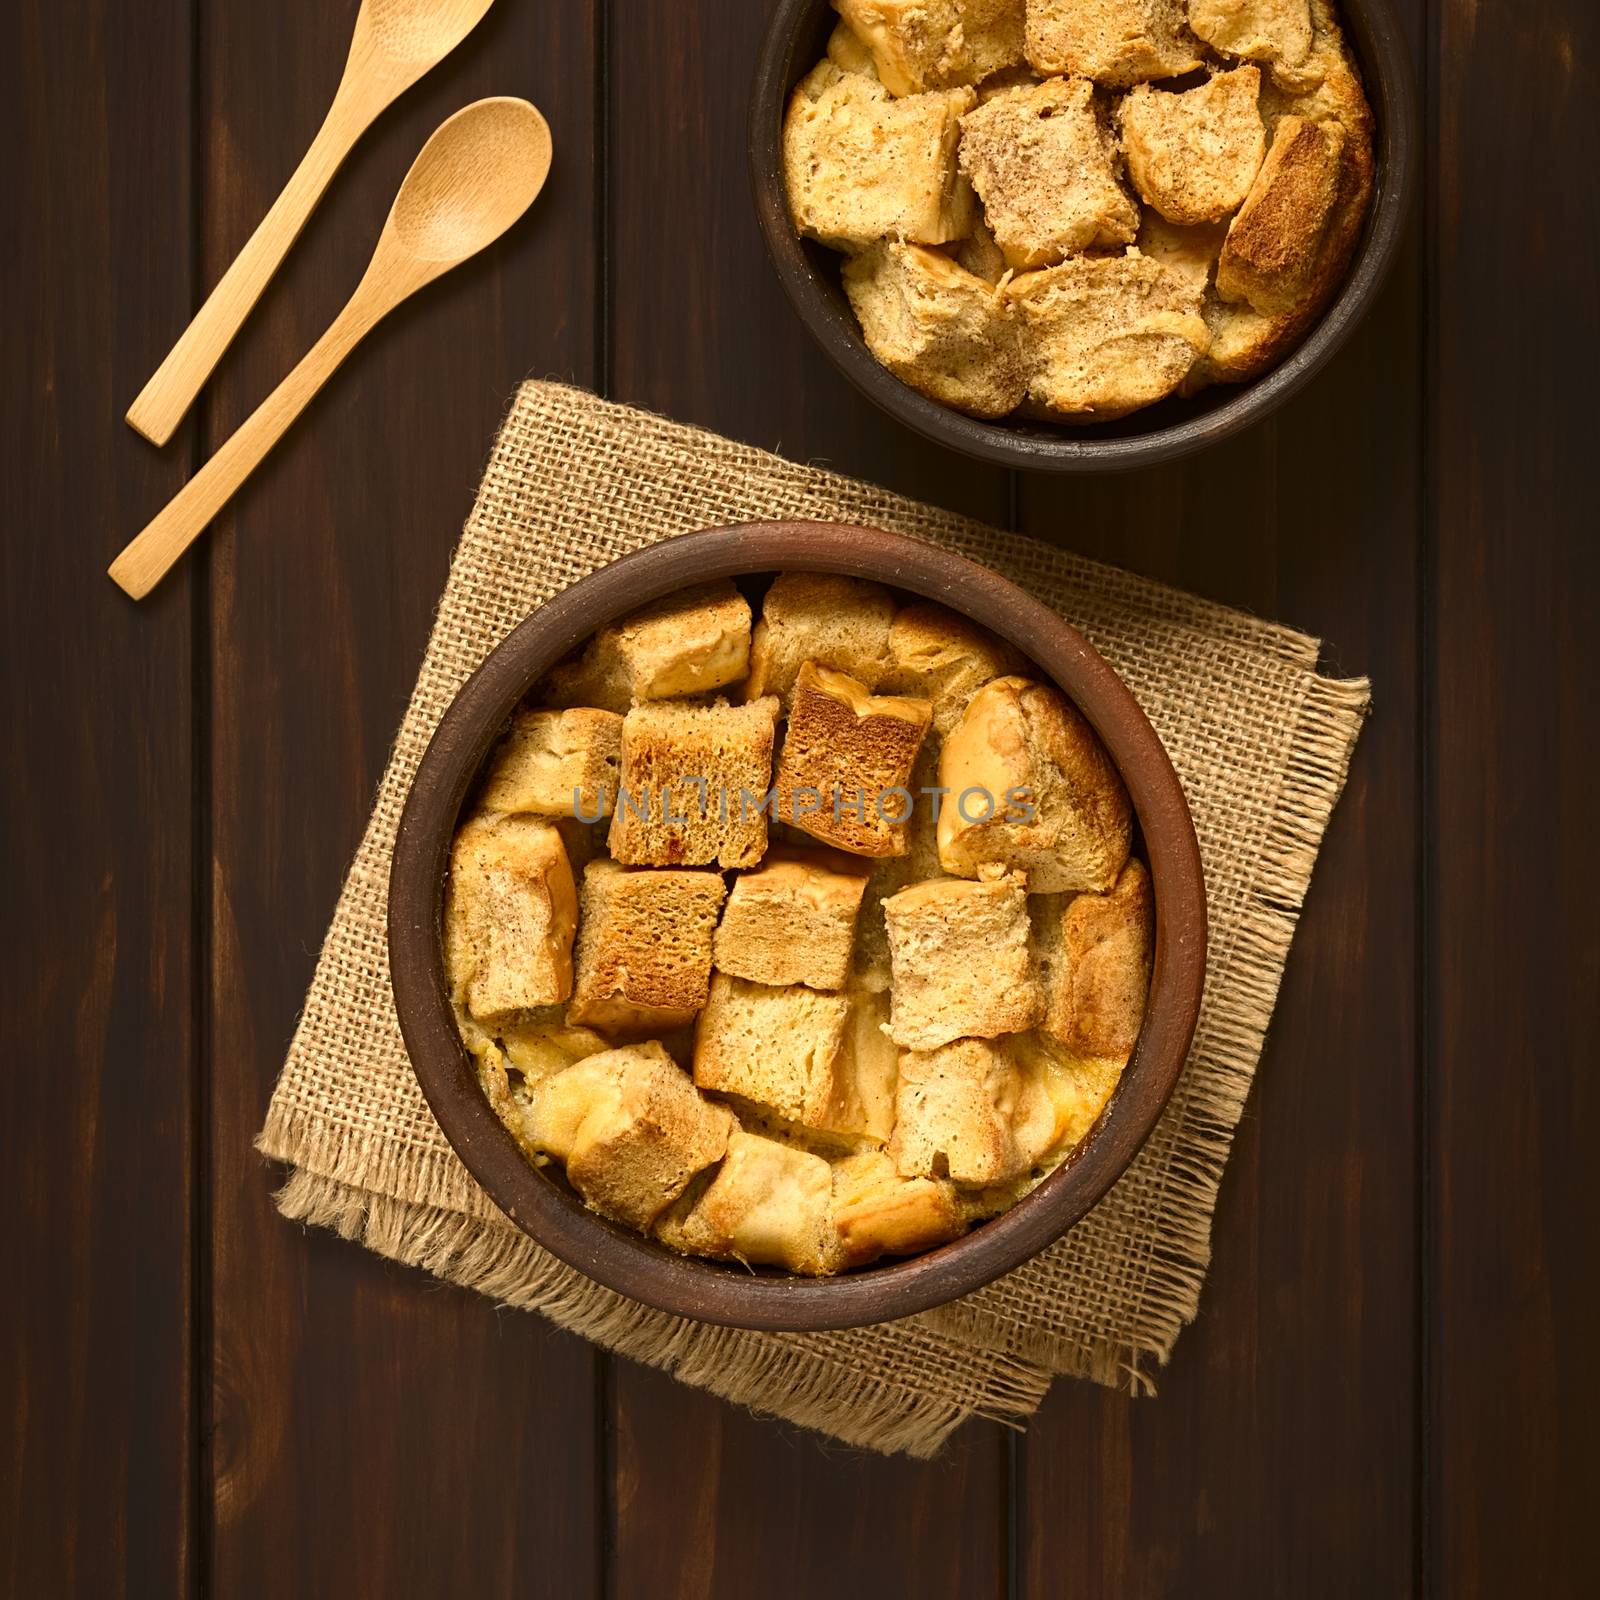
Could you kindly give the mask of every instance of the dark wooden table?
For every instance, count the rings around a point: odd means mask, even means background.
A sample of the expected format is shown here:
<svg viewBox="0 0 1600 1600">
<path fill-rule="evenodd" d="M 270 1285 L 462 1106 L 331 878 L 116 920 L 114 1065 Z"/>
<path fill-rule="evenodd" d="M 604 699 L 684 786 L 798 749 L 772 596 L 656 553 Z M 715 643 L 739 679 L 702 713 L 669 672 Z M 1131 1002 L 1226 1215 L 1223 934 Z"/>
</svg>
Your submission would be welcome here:
<svg viewBox="0 0 1600 1600">
<path fill-rule="evenodd" d="M 1427 115 L 1421 198 L 1404 258 L 1369 323 L 1314 387 L 1268 424 L 1181 467 L 1097 482 L 1009 477 L 939 453 L 873 412 L 826 365 L 787 311 L 756 238 L 743 165 L 745 93 L 766 8 L 756 0 L 501 0 L 478 35 L 363 141 L 181 435 L 159 453 L 122 426 L 121 413 L 294 166 L 336 84 L 356 0 L 15 0 L 4 9 L 4 329 L 5 1065 L 0 1101 L 0 1356 L 9 1443 L 0 1500 L 0 1580 L 7 1594 L 590 1595 L 1573 1594 L 1593 1568 L 1600 864 L 1595 805 L 1600 584 L 1589 483 L 1596 453 L 1596 8 L 1586 0 L 1404 0 Z M 1334 670 L 1373 676 L 1376 708 L 1316 873 L 1260 1075 L 1224 1184 L 1206 1296 L 1152 1402 L 1061 1382 L 1024 1438 L 974 1425 L 932 1465 L 868 1458 L 743 1414 L 546 1327 L 279 1220 L 252 1141 L 416 667 L 450 552 L 507 395 L 526 374 L 551 375 L 1000 521 L 1318 633 Z M 533 97 L 555 130 L 556 172 L 533 218 L 499 248 L 404 310 L 354 358 L 177 577 L 137 609 L 102 576 L 107 560 L 289 368 L 352 288 L 403 170 L 442 115 L 491 91 Z"/>
</svg>

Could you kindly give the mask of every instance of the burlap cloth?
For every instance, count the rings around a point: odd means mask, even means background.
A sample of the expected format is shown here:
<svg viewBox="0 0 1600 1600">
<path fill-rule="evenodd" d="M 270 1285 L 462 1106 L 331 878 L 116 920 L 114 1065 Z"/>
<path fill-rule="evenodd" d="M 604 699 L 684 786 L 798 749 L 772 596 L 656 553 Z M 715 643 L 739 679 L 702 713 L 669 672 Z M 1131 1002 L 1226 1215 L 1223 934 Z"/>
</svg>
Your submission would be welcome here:
<svg viewBox="0 0 1600 1600">
<path fill-rule="evenodd" d="M 334 918 L 258 1144 L 293 1169 L 277 1200 L 286 1216 L 334 1228 L 387 1256 L 545 1316 L 599 1343 L 730 1399 L 872 1449 L 928 1455 L 971 1414 L 1017 1422 L 1034 1410 L 1057 1372 L 1145 1391 L 1199 1302 L 1217 1185 L 1261 1050 L 1299 907 L 1368 702 L 1366 684 L 1318 677 L 1313 639 L 1008 533 L 559 385 L 526 383 L 508 413 L 452 565 L 424 662 Z M 694 528 L 781 517 L 842 520 L 893 529 L 965 552 L 1005 574 L 1076 622 L 1129 683 L 1168 749 L 1194 809 L 1212 916 L 1209 973 L 1193 1051 L 1166 1114 L 1137 1160 L 1092 1214 L 1052 1248 L 997 1283 L 946 1309 L 891 1324 L 833 1334 L 771 1335 L 723 1330 L 662 1315 L 601 1288 L 542 1251 L 502 1216 L 461 1165 L 429 1112 L 407 1062 L 387 975 L 384 907 L 392 842 L 412 777 L 440 715 L 468 675 L 519 620 L 575 580 L 642 544 Z"/>
</svg>

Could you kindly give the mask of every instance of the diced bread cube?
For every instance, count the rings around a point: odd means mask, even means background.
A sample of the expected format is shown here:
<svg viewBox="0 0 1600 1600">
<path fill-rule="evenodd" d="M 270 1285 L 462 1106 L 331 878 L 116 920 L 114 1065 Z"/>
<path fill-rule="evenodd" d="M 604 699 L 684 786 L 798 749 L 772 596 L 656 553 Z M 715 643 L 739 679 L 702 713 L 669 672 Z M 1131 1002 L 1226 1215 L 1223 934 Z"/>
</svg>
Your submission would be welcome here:
<svg viewBox="0 0 1600 1600">
<path fill-rule="evenodd" d="M 1129 173 L 1142 198 L 1170 222 L 1188 225 L 1221 221 L 1244 202 L 1265 154 L 1265 132 L 1258 108 L 1260 69 L 1249 65 L 1212 76 L 1203 84 L 1176 93 L 1139 84 L 1122 101 L 1120 115 Z"/>
<path fill-rule="evenodd" d="M 697 1021 L 694 1056 L 694 1080 L 699 1087 L 750 1103 L 786 1123 L 810 1129 L 830 1129 L 845 1116 L 848 1085 L 841 1067 L 851 1006 L 847 996 L 797 986 L 777 987 L 753 983 L 718 972 L 712 979 L 709 998 Z"/>
<path fill-rule="evenodd" d="M 922 246 L 882 241 L 845 263 L 842 281 L 867 346 L 881 364 L 915 390 L 938 402 L 979 417 L 999 417 L 1011 412 L 1024 396 L 1026 381 L 1015 319 L 1007 302 L 994 286 L 945 255 Z"/>
<path fill-rule="evenodd" d="M 525 1121 L 533 1145 L 564 1162 L 568 1180 L 593 1210 L 634 1227 L 647 1229 L 699 1173 L 723 1157 L 736 1122 L 727 1109 L 707 1103 L 659 1043 L 652 1041 L 588 1057 L 535 1086 Z"/>
<path fill-rule="evenodd" d="M 800 1149 L 735 1128 L 729 1137 L 726 1157 L 710 1181 L 690 1192 L 656 1225 L 657 1238 L 680 1252 L 778 1267 L 811 1277 L 837 1270 L 838 1250 L 831 1212 L 832 1173 L 826 1160 Z"/>
<path fill-rule="evenodd" d="M 551 816 L 579 816 L 591 822 L 611 813 L 620 767 L 622 717 L 612 712 L 589 708 L 522 710 L 516 713 L 510 730 L 495 751 L 479 803 L 490 811 Z"/>
<path fill-rule="evenodd" d="M 1065 420 L 1102 421 L 1121 417 L 1174 392 L 1209 345 L 1210 336 L 1201 314 L 1202 296 L 1185 277 L 1131 251 L 1124 257 L 1082 257 L 1012 279 L 1005 289 L 1021 318 L 1023 347 L 1030 361 L 1029 400 L 1044 413 Z"/>
<path fill-rule="evenodd" d="M 794 223 L 801 233 L 839 250 L 857 251 L 884 237 L 934 245 L 963 237 L 972 226 L 974 207 L 971 191 L 956 169 L 961 115 L 976 102 L 968 87 L 895 98 L 880 82 L 823 60 L 795 88 L 783 126 L 783 155 L 787 193 Z"/>
<path fill-rule="evenodd" d="M 870 868 L 856 857 L 828 851 L 789 852 L 774 849 L 758 869 L 736 876 L 715 937 L 714 961 L 720 971 L 758 983 L 776 986 L 803 984 L 816 989 L 843 989 L 849 974 L 857 917 Z"/>
<path fill-rule="evenodd" d="M 960 163 L 983 203 L 985 220 L 1008 264 L 1015 268 L 1040 267 L 1094 245 L 1113 246 L 1130 242 L 1138 231 L 1139 211 L 1117 176 L 1116 143 L 1095 112 L 1092 84 L 1083 79 L 1054 79 L 998 94 L 962 118 Z"/>
<path fill-rule="evenodd" d="M 1153 962 L 1154 905 L 1149 873 L 1137 858 L 1129 858 L 1113 888 L 1102 894 L 1042 895 L 1032 901 L 1038 953 L 1047 1006 L 1041 1028 L 1077 1056 L 1125 1061 L 1131 1053 L 1143 1022 Z"/>
<path fill-rule="evenodd" d="M 890 630 L 897 606 L 889 591 L 876 583 L 842 575 L 796 572 L 777 575 L 766 593 L 753 634 L 747 698 L 776 694 L 787 711 L 800 667 L 808 660 L 850 675 L 872 689 L 888 666 Z"/>
<path fill-rule="evenodd" d="M 543 686 L 542 698 L 559 707 L 593 706 L 623 714 L 635 703 L 706 693 L 742 680 L 748 669 L 751 626 L 750 607 L 730 580 L 720 580 L 679 591 L 597 631 L 579 658 L 553 668 Z"/>
<path fill-rule="evenodd" d="M 960 1237 L 967 1228 L 954 1188 L 947 1180 L 900 1177 L 886 1151 L 868 1151 L 833 1162 L 832 1210 L 843 1267 L 860 1267 L 887 1255 L 912 1255 Z"/>
<path fill-rule="evenodd" d="M 575 982 L 567 1020 L 613 1032 L 658 1032 L 686 1025 L 706 1000 L 711 973 L 713 936 L 725 893 L 724 879 L 715 872 L 687 870 L 633 871 L 606 859 L 591 863 L 584 875 Z"/>
<path fill-rule="evenodd" d="M 481 1019 L 565 1000 L 573 988 L 572 947 L 577 918 L 577 897 L 569 862 L 559 834 L 550 824 L 530 818 L 479 816 L 462 825 L 452 845 L 444 915 L 446 962 L 452 991 L 473 1017 Z"/>
<path fill-rule="evenodd" d="M 842 1086 L 832 1131 L 849 1135 L 856 1140 L 880 1145 L 886 1142 L 893 1131 L 898 1075 L 899 1050 L 886 1031 L 890 1012 L 889 993 L 858 989 L 850 991 L 851 1008 L 839 1071 Z"/>
<path fill-rule="evenodd" d="M 921 698 L 874 696 L 856 679 L 808 661 L 798 675 L 776 778 L 779 817 L 824 842 L 866 856 L 904 855 L 907 823 L 915 802 L 908 789 L 913 767 L 931 719 L 931 703 Z"/>
<path fill-rule="evenodd" d="M 1310 0 L 1311 44 L 1305 56 L 1296 63 L 1285 56 L 1273 61 L 1262 87 L 1261 108 L 1270 136 L 1282 115 L 1299 115 L 1314 121 L 1337 120 L 1352 140 L 1370 146 L 1373 132 L 1372 114 L 1331 0 Z"/>
<path fill-rule="evenodd" d="M 1247 197 L 1230 227 L 1216 269 L 1216 289 L 1224 301 L 1247 301 L 1255 311 L 1270 316 L 1286 313 L 1304 302 L 1318 275 L 1324 241 L 1338 209 L 1346 138 L 1342 125 L 1286 115 L 1278 123 L 1273 143 Z"/>
<path fill-rule="evenodd" d="M 999 870 L 1023 873 L 1030 893 L 1110 889 L 1128 858 L 1132 839 L 1132 810 L 1125 786 L 1105 749 L 1081 713 L 1058 690 L 1017 676 L 994 680 L 974 696 L 960 725 L 947 738 L 941 751 L 940 784 L 950 791 L 941 812 L 938 833 L 939 858 L 945 871 L 965 878 Z"/>
<path fill-rule="evenodd" d="M 1025 46 L 1028 60 L 1040 75 L 1072 74 L 1114 87 L 1181 75 L 1201 65 L 1199 42 L 1187 27 L 1184 0 L 1026 0 Z"/>
<path fill-rule="evenodd" d="M 946 1177 L 960 1186 L 982 1186 L 1003 1183 L 1027 1173 L 1049 1149 L 1057 1118 L 1038 1062 L 1018 1056 L 1005 1045 L 984 1039 L 964 1038 L 933 1050 L 906 1050 L 901 1057 L 896 1122 L 888 1153 L 902 1177 Z"/>
<path fill-rule="evenodd" d="M 612 857 L 624 864 L 752 866 L 761 860 L 767 845 L 767 803 L 779 701 L 768 696 L 741 706 L 664 703 L 636 705 L 623 720 L 620 786 L 608 837 Z"/>
<path fill-rule="evenodd" d="M 894 94 L 904 95 L 974 83 L 1022 60 L 1024 0 L 833 0 L 836 9 L 870 51 L 880 78 Z"/>
<path fill-rule="evenodd" d="M 1223 53 L 1266 62 L 1282 62 L 1292 67 L 1304 62 L 1313 44 L 1310 0 L 1188 0 L 1189 25 L 1196 35 Z"/>
<path fill-rule="evenodd" d="M 932 601 L 914 601 L 897 612 L 889 634 L 890 665 L 879 686 L 888 692 L 913 695 L 928 699 L 933 705 L 933 727 L 944 735 L 957 725 L 976 690 L 995 678 L 1024 671 L 1025 661 L 1016 650 L 970 619 Z"/>
<path fill-rule="evenodd" d="M 983 882 L 960 879 L 938 879 L 909 888 L 883 902 L 893 970 L 890 1034 L 896 1043 L 913 1050 L 931 1050 L 960 1038 L 987 1038 L 1034 1027 L 1043 1017 L 1044 1001 L 1030 944 L 1027 898 L 1020 874 Z"/>
</svg>

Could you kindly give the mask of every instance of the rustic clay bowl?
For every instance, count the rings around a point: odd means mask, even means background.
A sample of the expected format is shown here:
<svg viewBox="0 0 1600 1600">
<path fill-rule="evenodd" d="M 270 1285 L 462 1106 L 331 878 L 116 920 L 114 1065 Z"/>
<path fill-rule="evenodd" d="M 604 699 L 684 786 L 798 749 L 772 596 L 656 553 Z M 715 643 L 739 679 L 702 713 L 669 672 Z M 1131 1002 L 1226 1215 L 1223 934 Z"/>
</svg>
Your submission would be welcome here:
<svg viewBox="0 0 1600 1600">
<path fill-rule="evenodd" d="M 917 432 L 968 455 L 997 465 L 1063 473 L 1126 470 L 1181 458 L 1237 433 L 1272 412 L 1305 386 L 1345 343 L 1376 297 L 1397 253 L 1410 200 L 1417 135 L 1415 99 L 1407 44 L 1390 0 L 1339 0 L 1344 32 L 1357 57 L 1376 122 L 1374 191 L 1362 234 L 1344 284 L 1299 346 L 1274 368 L 1248 384 L 1214 386 L 1189 399 L 1172 397 L 1120 420 L 1088 426 L 971 418 L 921 395 L 880 366 L 865 345 L 839 280 L 840 255 L 796 236 L 790 219 L 781 162 L 780 126 L 793 84 L 822 56 L 837 15 L 826 0 L 776 0 L 754 79 L 749 130 L 750 169 L 758 222 L 780 280 L 796 312 L 837 368 L 877 405 Z"/>
<path fill-rule="evenodd" d="M 769 1330 L 840 1328 L 903 1317 L 957 1298 L 995 1279 L 1055 1240 L 1087 1212 L 1129 1163 L 1155 1124 L 1182 1066 L 1196 1022 L 1205 965 L 1206 905 L 1195 832 L 1179 782 L 1156 735 L 1129 691 L 1078 631 L 1011 582 L 959 556 L 882 530 L 788 521 L 689 533 L 630 555 L 574 585 L 528 618 L 485 660 L 447 711 L 422 761 L 401 820 L 390 879 L 388 947 L 399 1019 L 417 1078 L 444 1132 L 470 1171 L 511 1219 L 555 1256 L 615 1291 L 661 1310 L 719 1324 Z M 490 1110 L 451 1016 L 442 954 L 441 913 L 449 847 L 464 800 L 514 709 L 543 672 L 602 624 L 696 582 L 785 570 L 834 572 L 872 579 L 942 602 L 1011 641 L 1062 687 L 1096 728 L 1127 783 L 1137 814 L 1157 906 L 1156 954 L 1148 1010 L 1136 1049 L 1111 1102 L 1074 1157 L 1013 1209 L 936 1251 L 820 1280 L 685 1257 L 587 1210 L 557 1170 L 536 1170 Z"/>
</svg>

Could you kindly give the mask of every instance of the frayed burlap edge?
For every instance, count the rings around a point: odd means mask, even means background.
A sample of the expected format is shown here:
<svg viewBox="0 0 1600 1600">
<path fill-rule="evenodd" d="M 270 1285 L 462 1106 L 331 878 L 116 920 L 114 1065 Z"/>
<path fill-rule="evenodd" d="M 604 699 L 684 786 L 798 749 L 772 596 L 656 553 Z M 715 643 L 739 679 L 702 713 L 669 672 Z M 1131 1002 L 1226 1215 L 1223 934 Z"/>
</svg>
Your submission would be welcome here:
<svg viewBox="0 0 1600 1600">
<path fill-rule="evenodd" d="M 929 1324 L 957 1338 L 992 1346 L 1067 1376 L 1080 1376 L 1139 1395 L 1156 1392 L 1149 1365 L 1165 1366 L 1180 1330 L 1195 1319 L 1211 1254 L 1211 1222 L 1235 1129 L 1242 1115 L 1273 1012 L 1288 952 L 1324 831 L 1344 787 L 1351 755 L 1370 704 L 1370 680 L 1312 679 L 1292 743 L 1294 758 L 1286 770 L 1250 893 L 1250 911 L 1241 927 L 1228 988 L 1207 993 L 1206 1038 L 1198 1041 L 1174 1098 L 1184 1102 L 1185 1159 L 1169 1166 L 1141 1303 L 1146 1314 L 1126 1339 L 1074 1342 L 984 1307 L 984 1291 L 926 1315 Z"/>
<path fill-rule="evenodd" d="M 990 1364 L 983 1403 L 969 1406 L 859 1370 L 842 1383 L 836 1358 L 816 1354 L 806 1341 L 772 1336 L 755 1345 L 747 1333 L 680 1320 L 648 1309 L 572 1273 L 497 1213 L 492 1221 L 447 1208 L 403 1202 L 299 1168 L 274 1196 L 280 1211 L 293 1221 L 331 1229 L 389 1259 L 518 1308 L 539 1312 L 566 1330 L 748 1408 L 877 1452 L 930 1458 L 960 1424 L 977 1415 L 1015 1428 L 1039 1406 L 1052 1375 L 1024 1360 L 998 1356 Z"/>
</svg>

